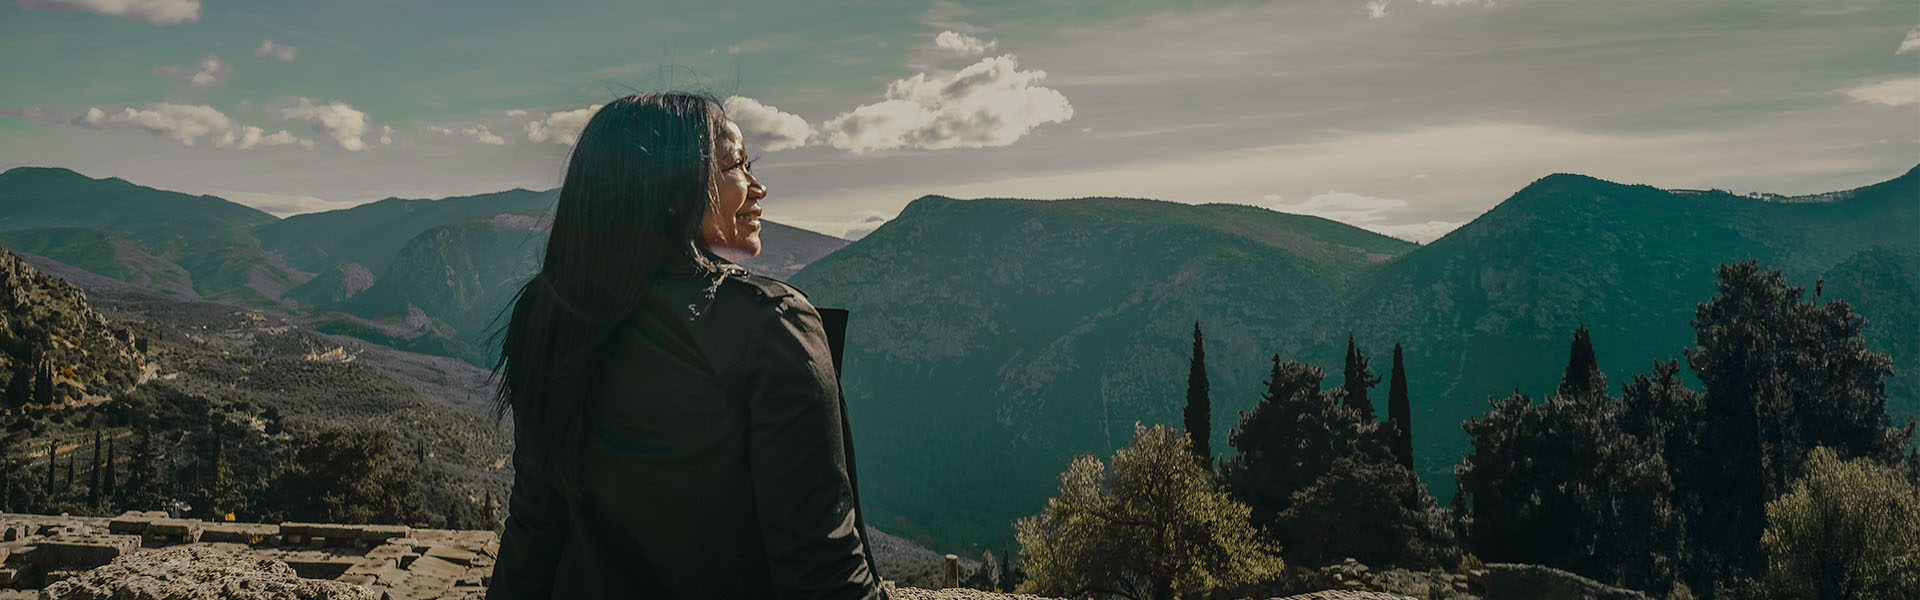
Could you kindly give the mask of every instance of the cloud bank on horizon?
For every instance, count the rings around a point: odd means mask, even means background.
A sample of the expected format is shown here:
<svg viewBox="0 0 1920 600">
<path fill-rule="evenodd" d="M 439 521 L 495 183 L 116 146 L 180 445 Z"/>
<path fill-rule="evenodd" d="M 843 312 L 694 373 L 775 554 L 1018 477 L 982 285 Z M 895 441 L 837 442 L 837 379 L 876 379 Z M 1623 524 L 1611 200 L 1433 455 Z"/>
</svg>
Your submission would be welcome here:
<svg viewBox="0 0 1920 600">
<path fill-rule="evenodd" d="M 457 28 L 431 13 L 365 0 L 318 5 L 219 5 L 204 12 L 199 0 L 18 0 L 0 7 L 0 33 L 22 51 L 0 57 L 6 85 L 0 85 L 0 165 L 68 166 L 184 191 L 220 191 L 285 212 L 338 208 L 389 196 L 434 197 L 556 185 L 566 152 L 595 109 L 632 89 L 690 89 L 712 92 L 741 127 L 773 190 L 769 218 L 854 237 L 920 195 L 1020 197 L 1136 196 L 1197 203 L 1233 202 L 1321 216 L 1417 241 L 1433 240 L 1543 174 L 1573 171 L 1628 183 L 1799 193 L 1844 189 L 1905 171 L 1920 145 L 1920 30 L 1907 0 L 1703 0 L 1687 7 L 1649 0 L 1595 4 L 1524 0 L 1350 0 L 1107 7 L 1075 11 L 989 0 L 808 11 L 775 3 L 716 9 L 686 7 L 668 21 L 642 7 L 576 3 L 475 12 Z M 99 39 L 121 39 L 130 52 L 96 46 Z"/>
</svg>

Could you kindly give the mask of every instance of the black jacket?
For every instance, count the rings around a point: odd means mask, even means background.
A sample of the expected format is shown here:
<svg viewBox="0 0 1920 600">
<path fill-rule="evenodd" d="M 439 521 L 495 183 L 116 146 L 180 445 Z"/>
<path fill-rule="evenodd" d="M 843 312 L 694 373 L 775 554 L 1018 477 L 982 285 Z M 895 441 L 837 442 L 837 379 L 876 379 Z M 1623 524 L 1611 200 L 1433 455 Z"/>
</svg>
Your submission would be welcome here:
<svg viewBox="0 0 1920 600">
<path fill-rule="evenodd" d="M 884 599 L 858 507 L 849 431 L 827 327 L 844 328 L 844 311 L 826 318 L 794 287 L 730 266 L 717 285 L 690 274 L 673 275 L 655 287 L 664 307 L 684 328 L 642 310 L 623 322 L 606 345 L 585 442 L 585 495 L 576 501 L 562 496 L 542 474 L 528 435 L 516 426 L 515 477 L 507 521 L 487 598 Z"/>
</svg>

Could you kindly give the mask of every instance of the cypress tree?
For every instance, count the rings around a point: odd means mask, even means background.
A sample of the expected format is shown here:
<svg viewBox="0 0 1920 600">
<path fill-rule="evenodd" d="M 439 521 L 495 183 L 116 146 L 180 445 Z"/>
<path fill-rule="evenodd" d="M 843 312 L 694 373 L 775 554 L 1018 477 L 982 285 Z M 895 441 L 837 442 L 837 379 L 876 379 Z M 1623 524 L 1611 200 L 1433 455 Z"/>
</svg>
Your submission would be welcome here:
<svg viewBox="0 0 1920 600">
<path fill-rule="evenodd" d="M 88 492 L 88 504 L 97 510 L 100 506 L 101 500 L 100 489 L 101 491 L 100 471 L 102 456 L 102 450 L 101 446 L 102 438 L 100 430 L 95 427 L 94 452 L 90 464 L 90 472 Z"/>
<path fill-rule="evenodd" d="M 44 405 L 51 407 L 54 401 L 53 384 L 53 371 L 51 359 L 43 357 L 40 367 L 40 372 L 36 377 L 36 381 L 34 389 L 34 400 Z"/>
<path fill-rule="evenodd" d="M 48 443 L 48 460 L 47 483 L 46 487 L 49 495 L 53 494 L 55 489 L 56 459 L 56 447 L 55 440 L 50 436 Z"/>
<path fill-rule="evenodd" d="M 108 504 L 114 506 L 118 505 L 116 494 L 117 492 L 116 479 L 114 439 L 108 436 L 105 464 L 106 471 L 103 478 L 103 496 Z"/>
<path fill-rule="evenodd" d="M 69 461 L 66 470 L 66 478 L 63 490 L 70 492 L 75 480 L 75 470 L 77 459 L 77 453 L 69 453 Z"/>
<path fill-rule="evenodd" d="M 1406 377 L 1404 369 L 1402 347 L 1396 343 L 1393 352 L 1389 393 L 1389 418 L 1394 436 L 1391 447 L 1394 456 L 1400 464 L 1410 470 L 1414 469 L 1411 438 L 1410 408 Z"/>
<path fill-rule="evenodd" d="M 1202 467 L 1211 470 L 1212 464 L 1210 453 L 1210 409 L 1209 386 L 1205 369 L 1205 359 L 1200 325 L 1195 321 L 1193 337 L 1193 353 L 1191 359 L 1185 413 L 1185 427 L 1190 439 L 1191 448 Z"/>
<path fill-rule="evenodd" d="M 1343 393 L 1345 405 L 1359 412 L 1365 421 L 1375 421 L 1376 412 L 1368 396 L 1368 389 L 1380 382 L 1380 378 L 1368 371 L 1368 360 L 1357 348 L 1350 333 L 1345 365 Z"/>
<path fill-rule="evenodd" d="M 1568 398 L 1589 398 L 1604 397 L 1607 391 L 1606 378 L 1597 365 L 1597 360 L 1588 331 L 1582 323 L 1575 331 L 1569 354 L 1569 360 L 1558 389 L 1558 395 Z"/>
</svg>

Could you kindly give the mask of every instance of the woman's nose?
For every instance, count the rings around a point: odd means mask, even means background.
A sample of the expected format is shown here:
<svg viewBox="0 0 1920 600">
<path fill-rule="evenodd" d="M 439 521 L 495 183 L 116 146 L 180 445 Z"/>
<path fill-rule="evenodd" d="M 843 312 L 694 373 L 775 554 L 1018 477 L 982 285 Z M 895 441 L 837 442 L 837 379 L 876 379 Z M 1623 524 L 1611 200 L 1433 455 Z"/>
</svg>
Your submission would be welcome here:
<svg viewBox="0 0 1920 600">
<path fill-rule="evenodd" d="M 750 174 L 750 178 L 749 194 L 756 198 L 764 197 L 767 193 L 767 186 L 756 178 L 751 178 Z"/>
</svg>

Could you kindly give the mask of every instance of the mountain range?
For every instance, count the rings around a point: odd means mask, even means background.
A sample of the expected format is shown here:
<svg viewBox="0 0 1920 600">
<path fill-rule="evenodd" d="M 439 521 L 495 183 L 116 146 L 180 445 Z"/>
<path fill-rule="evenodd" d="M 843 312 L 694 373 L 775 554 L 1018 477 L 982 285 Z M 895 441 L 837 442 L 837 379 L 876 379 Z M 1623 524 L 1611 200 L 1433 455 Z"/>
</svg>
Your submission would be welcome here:
<svg viewBox="0 0 1920 600">
<path fill-rule="evenodd" d="M 255 307 L 285 309 L 312 319 L 314 328 L 405 349 L 460 358 L 476 365 L 490 366 L 496 354 L 491 338 L 497 319 L 519 286 L 538 271 L 558 191 L 510 190 L 496 193 L 439 199 L 386 199 L 344 209 L 280 218 L 212 196 L 195 196 L 139 186 L 116 178 L 98 180 L 61 168 L 21 167 L 0 174 L 0 247 L 53 259 L 101 275 L 190 298 L 232 301 Z M 762 238 L 772 251 L 740 264 L 762 274 L 785 278 L 815 259 L 848 244 L 845 240 L 763 220 Z"/>
<path fill-rule="evenodd" d="M 818 305 L 852 309 L 843 382 L 850 409 L 870 524 L 936 548 L 970 555 L 1011 546 L 1011 520 L 1040 511 L 1070 458 L 1086 451 L 1104 456 L 1130 442 L 1133 423 L 1180 423 L 1194 324 L 1203 328 L 1213 410 L 1211 450 L 1221 457 L 1239 413 L 1254 406 L 1273 357 L 1321 365 L 1335 386 L 1349 334 L 1384 376 L 1394 343 L 1404 346 L 1413 404 L 1417 470 L 1437 497 L 1446 498 L 1467 440 L 1458 423 L 1515 389 L 1543 397 L 1558 381 L 1573 328 L 1585 323 L 1614 388 L 1658 360 L 1683 359 L 1693 306 L 1712 295 L 1714 266 L 1752 257 L 1827 298 L 1849 301 L 1867 321 L 1868 347 L 1894 355 L 1896 374 L 1888 380 L 1890 411 L 1903 420 L 1920 412 L 1920 171 L 1919 167 L 1880 185 L 1804 197 L 1661 189 L 1564 174 L 1545 176 L 1436 242 L 1420 246 L 1325 219 L 1228 204 L 1193 205 L 1123 197 L 1051 200 L 921 198 L 857 243 L 771 223 L 762 234 L 768 251 L 748 267 L 795 282 Z M 537 267 L 556 193 L 521 190 L 438 200 L 390 199 L 344 210 L 279 219 L 215 198 L 160 191 L 55 169 L 22 169 L 0 173 L 0 244 L 181 298 L 202 297 L 287 310 L 318 330 L 490 366 L 489 332 L 514 291 Z"/>
</svg>

